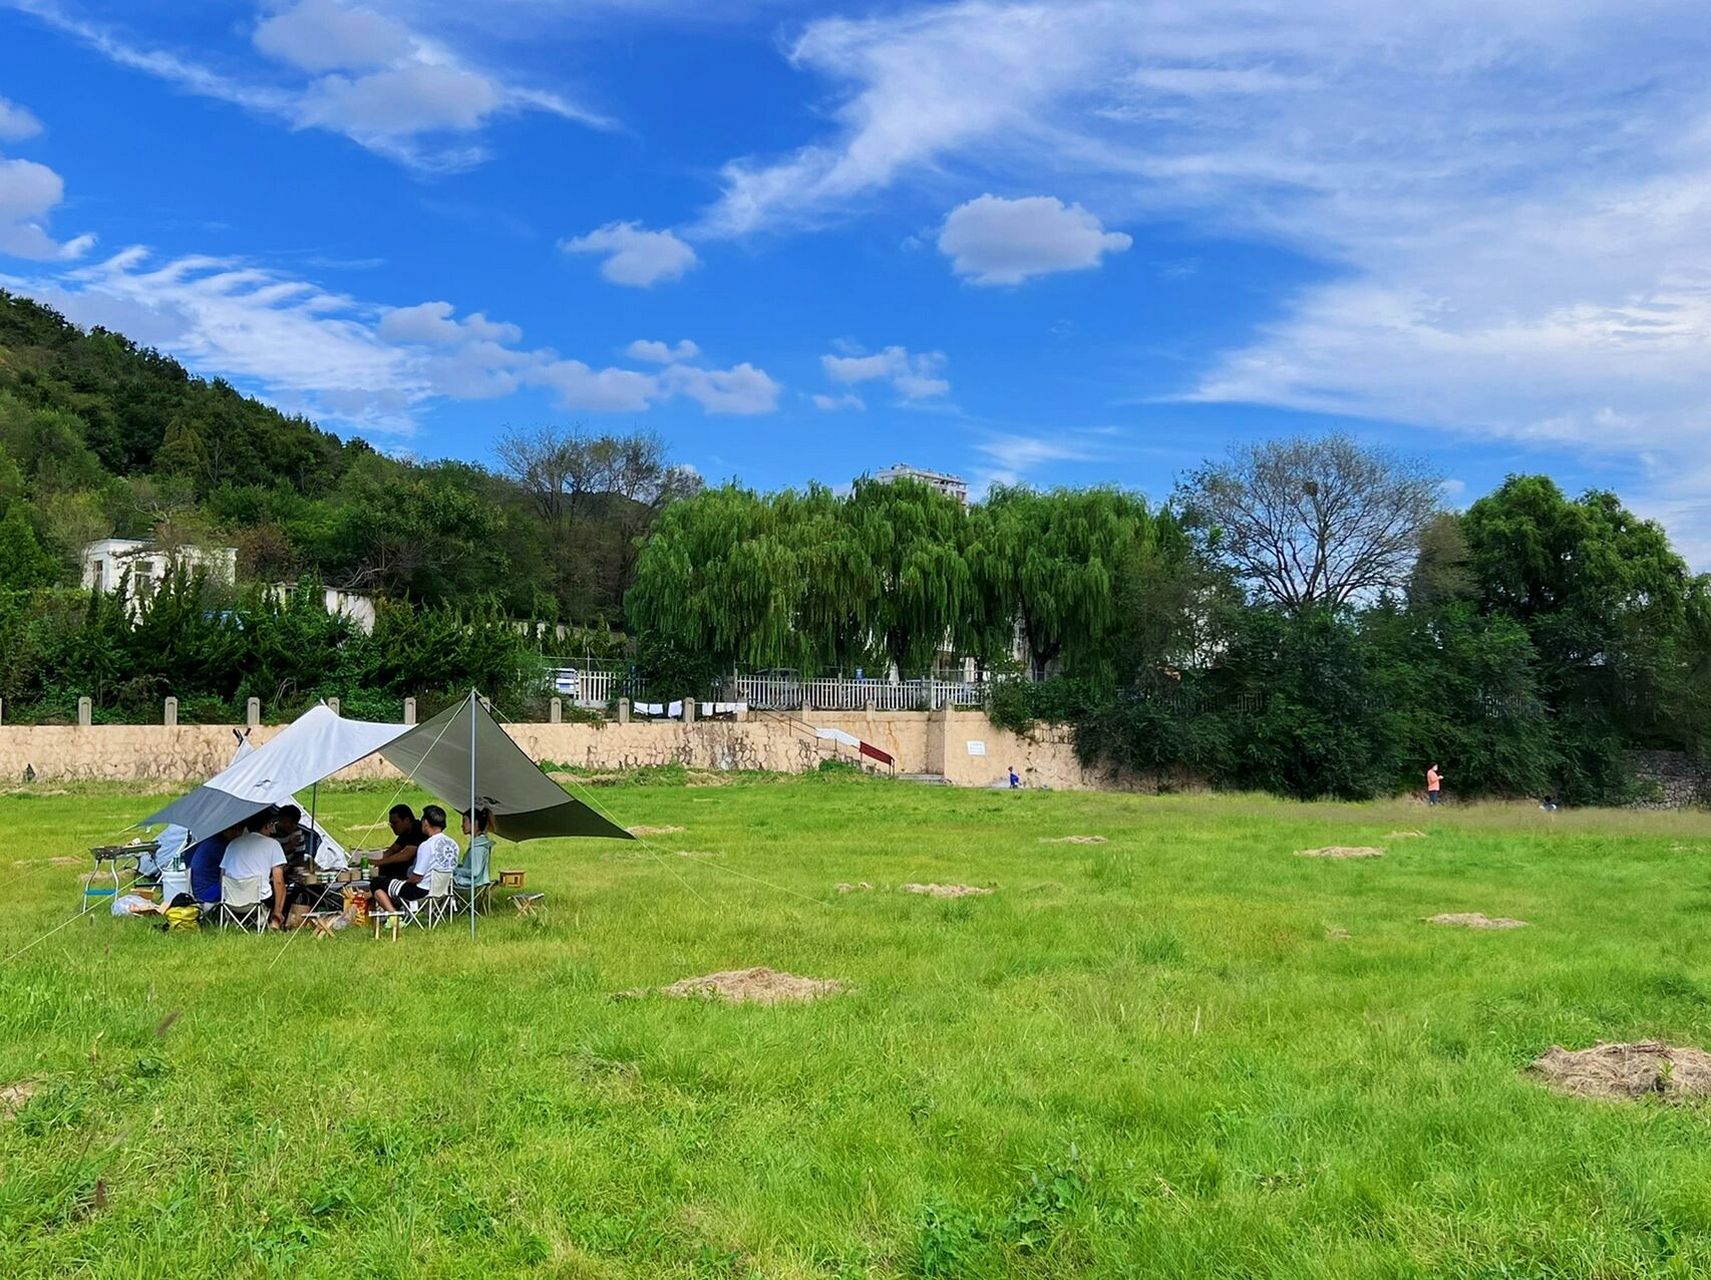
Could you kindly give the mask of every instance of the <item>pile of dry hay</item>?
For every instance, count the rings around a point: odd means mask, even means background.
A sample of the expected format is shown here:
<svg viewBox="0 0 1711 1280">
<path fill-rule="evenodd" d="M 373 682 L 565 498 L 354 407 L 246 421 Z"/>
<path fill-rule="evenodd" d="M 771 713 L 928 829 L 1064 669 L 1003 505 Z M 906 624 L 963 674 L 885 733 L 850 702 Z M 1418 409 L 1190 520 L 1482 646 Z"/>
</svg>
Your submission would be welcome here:
<svg viewBox="0 0 1711 1280">
<path fill-rule="evenodd" d="M 1391 839 L 1422 838 L 1426 838 L 1427 833 L 1417 830 L 1400 830 L 1389 833 L 1386 838 Z"/>
<path fill-rule="evenodd" d="M 1041 837 L 1041 843 L 1058 843 L 1088 845 L 1097 845 L 1107 843 L 1107 837 L 1096 835 L 1070 835 L 1061 837 L 1049 838 Z"/>
<path fill-rule="evenodd" d="M 627 828 L 630 834 L 639 837 L 645 837 L 666 835 L 682 833 L 686 828 L 672 825 L 658 826 L 637 825 Z"/>
<path fill-rule="evenodd" d="M 1654 1095 L 1672 1101 L 1711 1096 L 1711 1054 L 1696 1048 L 1673 1047 L 1654 1041 L 1636 1043 L 1598 1044 L 1591 1048 L 1571 1051 L 1555 1045 L 1530 1065 L 1529 1071 L 1542 1077 L 1549 1088 L 1571 1096 L 1604 1099 L 1637 1099 Z"/>
<path fill-rule="evenodd" d="M 900 891 L 942 898 L 957 898 L 989 895 L 994 891 L 990 888 L 965 885 L 952 885 L 907 883 L 900 886 Z"/>
<path fill-rule="evenodd" d="M 658 990 L 664 995 L 681 998 L 717 999 L 729 1002 L 767 1004 L 811 1001 L 846 990 L 846 985 L 838 980 L 807 978 L 774 971 L 764 966 L 750 969 L 720 972 L 698 977 L 687 978 Z M 646 991 L 623 994 L 641 995 Z"/>
<path fill-rule="evenodd" d="M 1426 918 L 1426 922 L 1441 925 L 1456 926 L 1487 930 L 1501 930 L 1527 927 L 1528 922 L 1519 919 L 1500 917 L 1494 918 L 1486 916 L 1482 913 L 1442 913 Z"/>
<path fill-rule="evenodd" d="M 1384 856 L 1384 849 L 1376 847 L 1346 846 L 1327 846 L 1322 848 L 1296 851 L 1296 856 L 1338 859 L 1366 858 Z"/>
<path fill-rule="evenodd" d="M 859 882 L 857 883 L 839 883 L 834 886 L 836 892 L 841 894 L 859 891 L 870 891 L 873 886 L 867 882 Z"/>
</svg>

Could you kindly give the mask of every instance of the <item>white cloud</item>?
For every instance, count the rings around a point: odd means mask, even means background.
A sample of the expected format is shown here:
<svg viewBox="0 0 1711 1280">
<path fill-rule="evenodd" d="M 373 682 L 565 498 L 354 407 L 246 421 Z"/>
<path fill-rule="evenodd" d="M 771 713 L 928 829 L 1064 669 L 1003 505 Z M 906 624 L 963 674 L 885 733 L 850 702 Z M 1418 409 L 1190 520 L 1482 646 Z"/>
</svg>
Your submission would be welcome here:
<svg viewBox="0 0 1711 1280">
<path fill-rule="evenodd" d="M 561 242 L 560 248 L 567 253 L 605 255 L 600 272 L 610 282 L 626 286 L 649 287 L 659 282 L 676 280 L 697 263 L 696 250 L 671 231 L 651 231 L 632 221 L 610 223 L 587 234 Z"/>
<path fill-rule="evenodd" d="M 663 373 L 662 382 L 672 392 L 693 399 L 709 414 L 753 415 L 774 412 L 782 386 L 762 370 L 746 362 L 725 370 L 710 370 L 684 365 L 673 365 Z"/>
<path fill-rule="evenodd" d="M 687 339 L 680 340 L 674 347 L 660 341 L 637 339 L 626 348 L 626 354 L 633 360 L 651 363 L 666 364 L 678 363 L 694 359 L 701 353 L 696 343 Z"/>
<path fill-rule="evenodd" d="M 302 122 L 346 133 L 367 145 L 383 146 L 388 140 L 437 131 L 474 132 L 502 105 L 502 91 L 484 76 L 455 66 L 412 64 L 351 78 L 336 74 L 321 78 L 306 93 L 300 106 Z"/>
<path fill-rule="evenodd" d="M 836 396 L 818 393 L 811 396 L 811 401 L 816 408 L 822 411 L 839 411 L 847 409 L 861 411 L 866 409 L 866 403 L 859 395 L 847 392 Z"/>
<path fill-rule="evenodd" d="M 0 158 L 0 255 L 43 261 L 76 259 L 86 253 L 94 244 L 93 235 L 82 235 L 63 242 L 55 240 L 45 227 L 48 217 L 64 199 L 64 185 L 60 175 L 47 166 L 29 160 Z"/>
<path fill-rule="evenodd" d="M 846 342 L 833 344 L 846 354 L 826 354 L 821 356 L 822 370 L 831 381 L 847 385 L 879 380 L 887 381 L 905 400 L 927 399 L 948 394 L 950 383 L 941 376 L 947 359 L 942 352 L 911 353 L 903 346 L 889 346 L 876 353 L 860 354 L 860 348 Z"/>
<path fill-rule="evenodd" d="M 484 314 L 478 312 L 459 321 L 453 318 L 454 307 L 449 301 L 424 302 L 412 307 L 391 309 L 383 314 L 377 327 L 378 336 L 389 341 L 440 346 L 460 345 L 472 341 L 484 341 L 503 344 L 519 342 L 523 332 L 513 324 L 489 321 Z"/>
<path fill-rule="evenodd" d="M 414 43 L 407 27 L 371 9 L 324 0 L 303 0 L 299 3 L 264 20 L 256 28 L 253 39 L 257 50 L 311 72 L 358 69 L 391 63 L 410 54 Z"/>
<path fill-rule="evenodd" d="M 319 128 L 344 135 L 369 150 L 423 171 L 444 172 L 469 168 L 486 158 L 482 147 L 466 140 L 503 113 L 546 112 L 596 128 L 612 128 L 611 120 L 554 92 L 509 82 L 503 77 L 469 65 L 453 50 L 368 7 L 327 0 L 301 0 L 266 17 L 252 33 L 256 49 L 296 73 L 293 83 L 280 84 L 277 75 L 254 79 L 218 71 L 192 57 L 138 44 L 113 29 L 72 15 L 53 0 L 2 0 L 80 41 L 118 65 L 152 75 L 189 92 L 285 121 L 294 128 Z"/>
<path fill-rule="evenodd" d="M 655 375 L 613 368 L 595 370 L 578 360 L 558 360 L 532 368 L 526 376 L 529 382 L 551 388 L 562 408 L 601 411 L 624 411 L 637 412 L 647 409 L 663 392 Z"/>
<path fill-rule="evenodd" d="M 947 216 L 936 240 L 940 251 L 952 259 L 953 271 L 979 285 L 1013 285 L 1038 275 L 1097 267 L 1106 253 L 1124 251 L 1133 243 L 1127 234 L 1105 231 L 1098 217 L 1078 204 L 1066 205 L 1055 197 L 1037 196 L 1011 200 L 986 194 L 958 206 Z"/>
<path fill-rule="evenodd" d="M 0 141 L 21 141 L 38 135 L 42 129 L 40 121 L 26 108 L 0 96 Z"/>
</svg>

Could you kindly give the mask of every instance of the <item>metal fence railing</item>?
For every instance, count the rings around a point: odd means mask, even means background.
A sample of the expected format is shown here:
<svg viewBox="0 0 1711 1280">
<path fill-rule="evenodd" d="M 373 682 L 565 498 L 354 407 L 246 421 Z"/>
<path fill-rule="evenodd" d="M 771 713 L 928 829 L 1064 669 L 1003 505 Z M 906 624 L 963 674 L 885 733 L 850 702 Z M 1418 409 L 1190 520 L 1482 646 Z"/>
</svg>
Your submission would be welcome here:
<svg viewBox="0 0 1711 1280">
<path fill-rule="evenodd" d="M 935 710 L 945 706 L 975 707 L 984 705 L 988 687 L 982 682 L 948 681 L 925 678 L 897 681 L 883 681 L 834 677 L 808 679 L 736 675 L 724 682 L 728 698 L 762 710 L 862 711 L 871 706 L 875 711 Z"/>
<path fill-rule="evenodd" d="M 637 702 L 665 700 L 653 694 L 665 694 L 674 700 L 691 691 L 698 698 L 745 704 L 756 710 L 862 711 L 871 706 L 877 711 L 935 710 L 945 706 L 974 707 L 984 706 L 990 686 L 986 682 L 922 678 L 894 681 L 837 677 L 803 678 L 778 674 L 728 676 L 707 690 L 653 690 L 625 667 L 568 665 L 550 665 L 547 679 L 552 694 L 573 705 L 594 709 L 608 707 L 622 697 Z"/>
</svg>

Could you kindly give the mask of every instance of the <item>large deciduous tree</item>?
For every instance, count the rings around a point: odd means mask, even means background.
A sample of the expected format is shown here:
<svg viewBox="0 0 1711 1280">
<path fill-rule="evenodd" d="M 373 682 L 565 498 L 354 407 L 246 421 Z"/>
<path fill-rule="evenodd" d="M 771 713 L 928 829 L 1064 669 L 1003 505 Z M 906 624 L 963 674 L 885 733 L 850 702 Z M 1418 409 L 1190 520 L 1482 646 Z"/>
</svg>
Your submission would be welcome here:
<svg viewBox="0 0 1711 1280">
<path fill-rule="evenodd" d="M 1441 479 L 1423 464 L 1362 445 L 1340 433 L 1318 438 L 1301 437 L 1234 447 L 1227 458 L 1190 472 L 1179 490 L 1178 503 L 1210 552 L 1225 560 L 1259 597 L 1293 611 L 1338 606 L 1406 586 L 1423 533 L 1439 510 Z"/>
<path fill-rule="evenodd" d="M 670 463 L 664 442 L 655 434 L 595 435 L 576 427 L 547 426 L 506 432 L 495 448 L 504 471 L 518 486 L 543 526 L 548 556 L 560 599 L 572 615 L 615 615 L 634 577 L 641 540 L 668 505 L 701 489 L 700 477 L 691 469 Z"/>
<path fill-rule="evenodd" d="M 1571 500 L 1546 476 L 1510 476 L 1498 490 L 1474 503 L 1461 521 L 1478 602 L 1485 611 L 1510 615 L 1526 627 L 1539 654 L 1544 691 L 1561 715 L 1590 717 L 1645 740 L 1689 737 L 1669 726 L 1680 703 L 1685 672 L 1696 668 L 1702 593 L 1659 525 L 1629 512 L 1612 493 L 1596 490 Z"/>
</svg>

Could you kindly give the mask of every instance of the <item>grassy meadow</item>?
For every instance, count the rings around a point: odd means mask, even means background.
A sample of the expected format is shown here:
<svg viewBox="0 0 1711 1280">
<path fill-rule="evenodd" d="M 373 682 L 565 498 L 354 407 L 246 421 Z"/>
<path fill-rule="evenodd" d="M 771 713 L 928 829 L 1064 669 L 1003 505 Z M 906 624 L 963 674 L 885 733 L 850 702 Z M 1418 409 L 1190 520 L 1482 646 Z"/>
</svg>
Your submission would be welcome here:
<svg viewBox="0 0 1711 1280">
<path fill-rule="evenodd" d="M 1250 797 L 970 792 L 843 777 L 691 786 L 669 779 L 593 792 L 620 823 L 683 828 L 636 846 L 584 840 L 499 847 L 548 897 L 543 920 L 491 915 L 473 944 L 463 922 L 401 939 L 168 935 L 100 910 L 13 956 L 77 910 L 76 858 L 153 805 L 118 786 L 10 791 L 0 807 L 0 1091 L 0 1192 L 0 1277 L 589 1277 L 1586 1277 L 1701 1276 L 1711 1272 L 1711 1111 L 1691 1105 L 1597 1103 L 1553 1096 L 1522 1073 L 1547 1046 L 1652 1038 L 1711 1048 L 1711 817 L 1540 811 L 1531 808 L 1303 805 Z M 613 994 L 756 964 L 851 985 L 815 1004 L 757 1007 Z M 320 812 L 339 836 L 383 817 L 390 788 L 324 790 Z M 1487 933 L 1430 926 L 1421 917 L 1453 910 L 1523 918 L 1531 928 Z M 897 891 L 909 880 L 990 886 L 992 895 L 943 901 Z M 1292 856 L 1322 844 L 1385 845 L 1385 858 L 1342 862 Z M 1067 835 L 1103 835 L 1106 844 L 1048 843 Z"/>
</svg>

